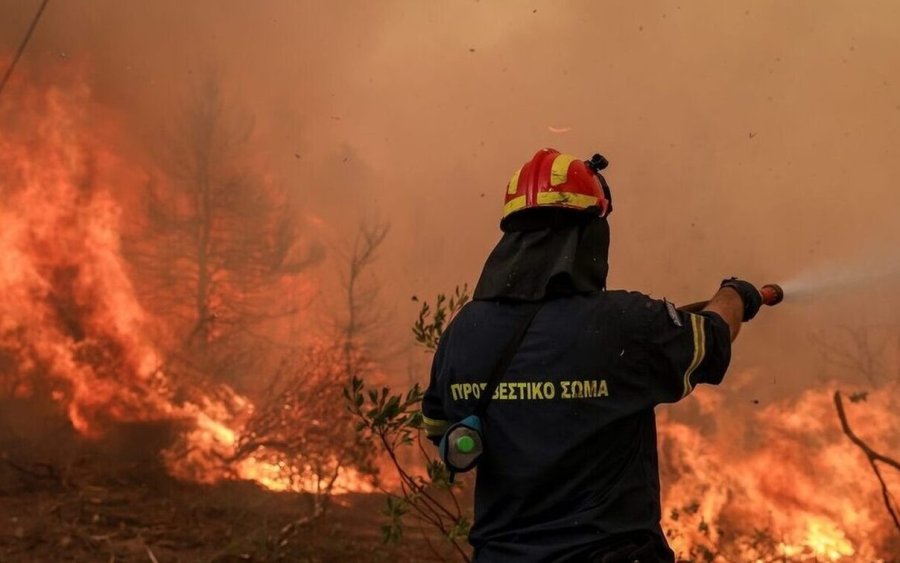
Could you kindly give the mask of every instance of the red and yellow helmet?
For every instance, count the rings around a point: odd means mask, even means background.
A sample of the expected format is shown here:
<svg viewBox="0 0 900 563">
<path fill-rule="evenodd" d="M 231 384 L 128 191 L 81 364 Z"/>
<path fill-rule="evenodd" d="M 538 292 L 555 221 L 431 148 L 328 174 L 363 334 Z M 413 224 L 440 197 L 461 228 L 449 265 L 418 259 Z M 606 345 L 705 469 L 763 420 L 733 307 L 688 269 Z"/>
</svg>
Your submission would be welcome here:
<svg viewBox="0 0 900 563">
<path fill-rule="evenodd" d="M 611 210 L 611 199 L 608 188 L 599 173 L 607 164 L 605 159 L 599 155 L 586 162 L 572 155 L 562 154 L 554 149 L 546 148 L 540 150 L 512 176 L 507 187 L 503 218 L 522 210 L 539 207 L 552 207 L 582 210 L 597 209 L 598 215 L 604 218 Z"/>
</svg>

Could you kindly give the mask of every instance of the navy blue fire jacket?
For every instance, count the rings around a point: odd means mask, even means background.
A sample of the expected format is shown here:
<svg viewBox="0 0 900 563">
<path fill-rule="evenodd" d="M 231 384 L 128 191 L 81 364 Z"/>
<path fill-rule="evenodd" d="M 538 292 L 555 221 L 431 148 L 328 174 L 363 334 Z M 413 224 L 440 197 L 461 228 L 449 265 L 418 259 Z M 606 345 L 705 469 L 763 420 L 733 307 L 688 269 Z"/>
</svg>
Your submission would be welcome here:
<svg viewBox="0 0 900 563">
<path fill-rule="evenodd" d="M 685 398 L 698 383 L 720 384 L 730 361 L 730 335 L 728 325 L 715 313 L 690 314 L 676 310 L 672 304 L 634 292 L 610 291 L 595 294 L 550 299 L 539 311 L 494 394 L 483 419 L 485 453 L 478 464 L 475 491 L 475 520 L 469 537 L 478 563 L 494 562 L 675 561 L 661 530 L 660 490 L 654 406 Z M 466 305 L 448 327 L 439 343 L 422 409 L 429 438 L 438 439 L 450 424 L 471 414 L 499 356 L 526 315 L 528 308 L 514 302 L 474 301 Z"/>
</svg>

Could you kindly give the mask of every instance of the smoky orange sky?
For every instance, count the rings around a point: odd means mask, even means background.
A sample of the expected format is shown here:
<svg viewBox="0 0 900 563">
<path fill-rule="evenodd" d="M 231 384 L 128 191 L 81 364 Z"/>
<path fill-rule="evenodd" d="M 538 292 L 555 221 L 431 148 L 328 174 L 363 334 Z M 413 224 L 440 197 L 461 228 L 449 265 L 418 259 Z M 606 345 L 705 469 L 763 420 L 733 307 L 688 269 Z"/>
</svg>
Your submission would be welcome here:
<svg viewBox="0 0 900 563">
<path fill-rule="evenodd" d="M 51 0 L 20 65 L 39 69 L 47 81 L 73 64 L 86 66 L 95 100 L 121 117 L 137 148 L 149 155 L 197 76 L 214 71 L 222 77 L 230 104 L 256 117 L 253 143 L 270 173 L 297 193 L 306 215 L 322 219 L 319 236 L 331 242 L 351 238 L 359 220 L 388 221 L 392 227 L 377 267 L 385 307 L 393 313 L 393 339 L 406 342 L 417 305 L 409 300 L 476 281 L 485 257 L 498 238 L 503 189 L 511 173 L 543 145 L 586 157 L 600 151 L 612 162 L 607 174 L 615 197 L 610 287 L 636 289 L 683 303 L 709 297 L 723 276 L 737 275 L 758 282 L 780 282 L 812 271 L 820 280 L 850 272 L 897 272 L 900 261 L 900 158 L 900 8 L 895 2 L 773 1 L 609 2 L 490 1 L 441 2 L 387 1 L 298 2 Z M 784 303 L 747 327 L 736 349 L 732 373 L 744 379 L 765 371 L 764 381 L 739 383 L 763 401 L 796 392 L 832 368 L 819 361 L 809 335 L 838 326 L 896 322 L 898 278 L 888 276 L 865 290 L 850 286 L 821 298 Z M 16 47 L 40 2 L 36 0 L 0 0 L 0 45 L 9 53 Z M 337 263 L 332 260 L 319 268 L 327 286 Z"/>
</svg>

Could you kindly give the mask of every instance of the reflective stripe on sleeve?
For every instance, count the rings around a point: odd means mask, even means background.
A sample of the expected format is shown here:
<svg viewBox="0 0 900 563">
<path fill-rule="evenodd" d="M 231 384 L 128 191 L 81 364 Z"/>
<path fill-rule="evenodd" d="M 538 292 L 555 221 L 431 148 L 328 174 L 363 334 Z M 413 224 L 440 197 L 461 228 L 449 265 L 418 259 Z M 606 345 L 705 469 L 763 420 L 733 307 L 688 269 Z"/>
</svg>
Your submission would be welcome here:
<svg viewBox="0 0 900 563">
<path fill-rule="evenodd" d="M 693 389 L 693 385 L 690 378 L 693 373 L 702 362 L 705 356 L 705 318 L 701 315 L 690 314 L 693 337 L 694 348 L 693 357 L 691 362 L 684 374 L 683 381 L 684 388 L 682 398 L 691 393 Z"/>
<path fill-rule="evenodd" d="M 427 436 L 431 437 L 438 436 L 442 436 L 446 431 L 449 425 L 449 422 L 445 420 L 440 420 L 432 419 L 424 415 L 424 412 L 422 416 L 424 426 Z"/>
</svg>

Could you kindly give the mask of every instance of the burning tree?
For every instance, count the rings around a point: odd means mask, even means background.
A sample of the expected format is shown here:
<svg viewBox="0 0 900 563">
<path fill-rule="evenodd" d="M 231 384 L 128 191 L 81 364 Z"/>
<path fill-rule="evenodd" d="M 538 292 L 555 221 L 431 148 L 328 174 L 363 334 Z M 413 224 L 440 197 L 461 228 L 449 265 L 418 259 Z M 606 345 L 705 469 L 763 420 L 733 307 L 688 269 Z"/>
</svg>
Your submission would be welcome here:
<svg viewBox="0 0 900 563">
<path fill-rule="evenodd" d="M 256 463 L 268 468 L 262 482 L 274 490 L 306 491 L 313 494 L 313 511 L 304 521 L 322 516 L 334 491 L 369 489 L 368 479 L 375 474 L 372 446 L 360 438 L 348 413 L 340 407 L 342 390 L 352 378 L 367 376 L 374 368 L 359 340 L 372 324 L 370 314 L 375 295 L 360 281 L 387 233 L 386 226 L 362 227 L 347 261 L 345 296 L 346 320 L 330 331 L 326 329 L 299 342 L 295 333 L 288 344 L 276 342 L 285 332 L 286 322 L 299 312 L 296 300 L 287 307 L 273 298 L 295 290 L 299 274 L 322 257 L 322 246 L 306 239 L 296 209 L 284 193 L 253 172 L 251 164 L 242 153 L 250 131 L 249 120 L 227 113 L 217 83 L 208 79 L 186 108 L 182 134 L 172 161 L 173 182 L 167 186 L 150 185 L 149 227 L 160 237 L 141 258 L 150 262 L 159 284 L 150 288 L 151 298 L 158 291 L 172 299 L 168 307 L 183 314 L 182 351 L 173 355 L 176 365 L 184 355 L 200 359 L 200 365 L 233 381 L 242 373 L 262 374 L 253 407 L 248 409 L 231 454 L 223 461 L 228 464 Z"/>
<path fill-rule="evenodd" d="M 165 311 L 168 324 L 176 331 L 175 346 L 205 373 L 218 379 L 237 383 L 267 356 L 268 343 L 280 321 L 298 313 L 299 274 L 323 258 L 322 245 L 306 236 L 300 213 L 287 192 L 258 170 L 249 146 L 253 125 L 251 118 L 227 105 L 218 79 L 211 74 L 198 84 L 178 117 L 176 128 L 167 135 L 164 161 L 166 177 L 147 183 L 143 228 L 131 238 L 129 252 L 136 266 L 142 297 L 157 310 Z"/>
</svg>

